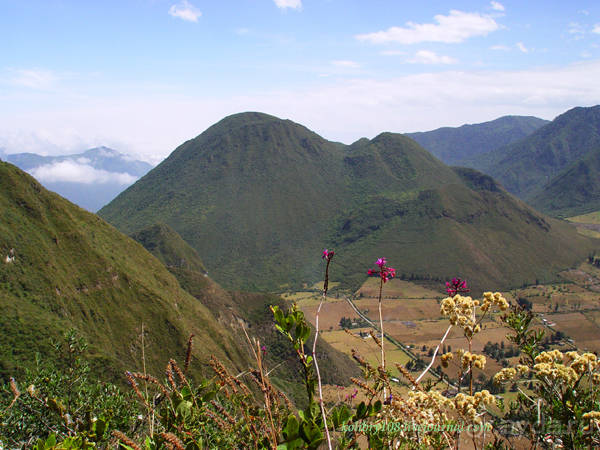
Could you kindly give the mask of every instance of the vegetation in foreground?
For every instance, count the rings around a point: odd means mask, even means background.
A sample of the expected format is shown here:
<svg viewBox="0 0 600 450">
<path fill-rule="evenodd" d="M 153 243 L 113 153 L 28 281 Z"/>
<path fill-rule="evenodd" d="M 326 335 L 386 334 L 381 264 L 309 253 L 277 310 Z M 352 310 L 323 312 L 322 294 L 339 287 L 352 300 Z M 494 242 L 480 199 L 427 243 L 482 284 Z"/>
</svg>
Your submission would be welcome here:
<svg viewBox="0 0 600 450">
<path fill-rule="evenodd" d="M 125 394 L 99 395 L 96 401 L 78 394 L 88 388 L 78 359 L 82 346 L 71 332 L 67 337 L 67 351 L 73 362 L 56 390 L 52 392 L 51 376 L 40 378 L 42 372 L 33 375 L 38 386 L 13 380 L 5 387 L 0 419 L 13 436 L 3 438 L 7 447 L 32 446 L 36 449 L 120 448 L 130 450 L 226 448 L 278 449 L 357 448 L 414 448 L 457 449 L 466 439 L 475 449 L 534 448 L 593 448 L 599 446 L 600 402 L 597 393 L 600 382 L 600 364 L 596 355 L 591 353 L 543 351 L 544 332 L 531 329 L 535 314 L 522 307 L 514 307 L 502 318 L 509 331 L 507 337 L 523 354 L 518 367 L 505 367 L 493 377 L 496 384 L 514 383 L 517 378 L 531 378 L 534 392 L 519 391 L 517 400 L 507 402 L 486 390 L 477 391 L 474 379 L 487 363 L 487 357 L 472 350 L 473 337 L 481 331 L 481 323 L 492 308 L 507 309 L 508 303 L 501 294 L 488 292 L 479 301 L 465 295 L 469 290 L 464 280 L 455 279 L 447 284 L 448 297 L 441 302 L 441 311 L 449 320 L 448 330 L 433 352 L 431 363 L 416 380 L 402 365 L 397 366 L 410 388 L 406 395 L 391 381 L 384 342 L 374 332 L 372 337 L 380 347 L 381 357 L 376 368 L 355 351 L 354 358 L 363 369 L 363 376 L 352 380 L 357 386 L 356 390 L 333 404 L 324 402 L 316 341 L 319 336 L 318 316 L 314 340 L 310 342 L 311 331 L 301 311 L 295 306 L 286 312 L 273 306 L 276 328 L 288 341 L 301 365 L 307 406 L 299 410 L 270 381 L 271 368 L 265 362 L 266 346 L 248 336 L 255 360 L 254 367 L 239 375 L 231 374 L 215 357 L 210 361 L 215 375 L 210 381 L 195 381 L 186 375 L 191 362 L 192 340 L 188 343 L 187 356 L 183 364 L 168 360 L 164 381 L 145 373 L 125 374 L 141 412 L 127 423 L 125 406 L 108 404 L 109 399 L 125 398 Z M 464 346 L 441 355 L 444 367 L 454 364 L 458 375 L 454 385 L 443 375 L 434 377 L 429 371 L 452 326 L 458 327 L 464 336 Z M 383 331 L 381 311 L 385 283 L 396 274 L 382 257 L 370 274 L 379 276 L 379 319 Z M 322 302 L 326 299 L 332 253 L 326 250 L 323 255 L 327 263 Z M 47 422 L 35 437 L 30 431 L 42 416 Z M 22 424 L 23 435 L 14 424 Z"/>
</svg>

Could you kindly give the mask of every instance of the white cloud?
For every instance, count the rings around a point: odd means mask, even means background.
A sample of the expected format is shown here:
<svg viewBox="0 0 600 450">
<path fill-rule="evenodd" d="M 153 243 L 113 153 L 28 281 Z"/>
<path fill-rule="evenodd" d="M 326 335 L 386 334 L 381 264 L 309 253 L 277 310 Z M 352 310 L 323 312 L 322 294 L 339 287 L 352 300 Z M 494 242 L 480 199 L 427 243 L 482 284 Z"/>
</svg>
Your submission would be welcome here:
<svg viewBox="0 0 600 450">
<path fill-rule="evenodd" d="M 59 80 L 59 77 L 49 70 L 40 68 L 33 68 L 31 69 L 23 69 L 15 71 L 13 70 L 14 75 L 10 80 L 11 83 L 17 85 L 36 89 L 45 90 L 53 88 Z"/>
<path fill-rule="evenodd" d="M 529 51 L 522 42 L 520 42 L 516 44 L 517 48 L 523 52 L 527 53 Z"/>
<path fill-rule="evenodd" d="M 406 55 L 406 52 L 398 51 L 383 51 L 379 54 L 386 56 L 393 56 Z"/>
<path fill-rule="evenodd" d="M 576 106 L 592 106 L 600 104 L 600 59 L 596 58 L 564 67 L 550 66 L 518 71 L 476 70 L 440 70 L 433 66 L 431 72 L 385 79 L 358 79 L 319 78 L 319 84 L 302 89 L 283 89 L 245 95 L 214 98 L 197 95 L 178 96 L 171 93 L 149 98 L 134 92 L 124 95 L 90 95 L 64 106 L 58 96 L 51 113 L 39 109 L 33 112 L 14 114 L 11 108 L 0 108 L 0 147 L 8 146 L 1 138 L 4 130 L 18 130 L 28 126 L 21 134 L 23 139 L 11 141 L 22 145 L 10 148 L 10 153 L 32 151 L 37 153 L 37 140 L 28 140 L 30 130 L 34 130 L 49 154 L 65 154 L 103 145 L 154 163 L 165 157 L 182 143 L 196 136 L 227 115 L 247 111 L 260 111 L 297 122 L 320 134 L 327 139 L 348 143 L 364 136 L 371 138 L 384 131 L 400 132 L 425 131 L 445 126 L 456 126 L 493 120 L 504 115 L 528 115 L 551 119 Z M 165 127 L 165 117 L 169 117 L 169 126 Z M 51 145 L 61 149 L 53 151 Z"/>
<path fill-rule="evenodd" d="M 275 3 L 278 8 L 283 9 L 289 8 L 296 9 L 300 9 L 302 8 L 302 4 L 301 0 L 274 0 Z"/>
<path fill-rule="evenodd" d="M 510 50 L 510 47 L 509 47 L 505 45 L 497 45 L 490 47 L 490 49 L 495 50 Z"/>
<path fill-rule="evenodd" d="M 426 50 L 418 50 L 413 58 L 407 60 L 407 62 L 412 63 L 428 64 L 432 65 L 443 64 L 453 64 L 458 63 L 458 60 L 448 56 L 439 56 L 434 52 Z"/>
<path fill-rule="evenodd" d="M 45 136 L 40 137 L 38 133 L 31 131 L 29 132 L 21 131 L 14 133 L 4 131 L 0 131 L 0 147 L 4 148 L 6 154 L 27 152 L 36 153 L 43 156 L 52 154 L 59 155 L 62 149 Z"/>
<path fill-rule="evenodd" d="M 363 66 L 359 63 L 354 61 L 346 60 L 339 60 L 335 61 L 332 61 L 331 64 L 338 67 L 353 68 L 359 68 Z"/>
<path fill-rule="evenodd" d="M 591 32 L 596 34 L 600 34 L 600 23 L 596 24 Z"/>
<path fill-rule="evenodd" d="M 569 30 L 567 31 L 571 34 L 584 34 L 585 32 L 582 25 L 578 23 L 571 22 L 569 25 Z"/>
<path fill-rule="evenodd" d="M 499 2 L 493 1 L 492 0 L 491 5 L 493 10 L 498 11 L 505 11 L 505 7 L 501 4 Z"/>
<path fill-rule="evenodd" d="M 134 183 L 138 178 L 127 173 L 119 173 L 96 169 L 88 164 L 82 164 L 73 160 L 66 160 L 38 167 L 29 171 L 29 173 L 42 183 L 49 182 L 72 182 L 88 184 L 102 184 L 109 183 L 123 185 L 129 185 Z"/>
<path fill-rule="evenodd" d="M 169 10 L 169 14 L 174 17 L 180 18 L 186 21 L 197 22 L 199 17 L 203 14 L 195 7 L 186 0 L 182 0 L 181 4 L 173 5 Z"/>
<path fill-rule="evenodd" d="M 377 44 L 381 43 L 396 42 L 403 44 L 413 44 L 423 42 L 433 42 L 460 43 L 473 36 L 484 36 L 501 27 L 492 17 L 476 13 L 465 13 L 460 11 L 452 10 L 449 16 L 437 15 L 433 18 L 438 24 L 418 24 L 411 22 L 407 22 L 407 28 L 393 27 L 387 30 L 368 34 L 357 35 L 356 38 L 361 41 L 369 41 Z"/>
</svg>

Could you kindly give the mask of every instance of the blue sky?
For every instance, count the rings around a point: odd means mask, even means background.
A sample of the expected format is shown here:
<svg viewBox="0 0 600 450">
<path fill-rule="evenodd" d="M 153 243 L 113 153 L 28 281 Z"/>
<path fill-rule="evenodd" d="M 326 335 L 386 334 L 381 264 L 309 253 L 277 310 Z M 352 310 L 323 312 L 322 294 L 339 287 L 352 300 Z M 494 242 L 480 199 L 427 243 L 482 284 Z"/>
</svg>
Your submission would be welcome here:
<svg viewBox="0 0 600 450">
<path fill-rule="evenodd" d="M 506 115 L 531 115 L 551 119 L 573 107 L 600 105 L 600 1 L 484 1 L 460 0 L 450 1 L 258 0 L 111 0 L 0 0 L 0 147 L 9 153 L 30 151 L 46 154 L 67 154 L 102 144 L 155 162 L 227 115 L 245 111 L 260 111 L 303 124 L 328 139 L 350 143 L 363 136 L 371 138 L 383 131 L 410 132 L 487 121 Z"/>
</svg>

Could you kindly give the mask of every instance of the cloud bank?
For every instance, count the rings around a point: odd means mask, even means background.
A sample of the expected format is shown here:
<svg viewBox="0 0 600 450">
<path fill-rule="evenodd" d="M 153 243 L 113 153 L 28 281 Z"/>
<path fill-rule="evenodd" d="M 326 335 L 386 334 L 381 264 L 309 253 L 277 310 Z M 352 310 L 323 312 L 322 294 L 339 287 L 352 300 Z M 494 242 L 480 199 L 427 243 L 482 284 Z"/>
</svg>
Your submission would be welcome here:
<svg viewBox="0 0 600 450">
<path fill-rule="evenodd" d="M 64 182 L 89 184 L 104 184 L 108 183 L 122 185 L 132 185 L 138 178 L 127 173 L 119 173 L 96 169 L 87 163 L 91 162 L 82 157 L 77 160 L 68 160 L 38 167 L 29 171 L 30 174 L 42 183 Z"/>
<path fill-rule="evenodd" d="M 490 16 L 477 13 L 467 13 L 451 9 L 449 16 L 437 15 L 433 19 L 438 23 L 419 24 L 409 21 L 406 28 L 392 27 L 386 31 L 357 35 L 356 38 L 361 41 L 368 41 L 376 44 L 389 43 L 412 44 L 427 42 L 460 43 L 471 37 L 478 36 L 484 36 L 499 29 L 500 25 Z"/>
</svg>

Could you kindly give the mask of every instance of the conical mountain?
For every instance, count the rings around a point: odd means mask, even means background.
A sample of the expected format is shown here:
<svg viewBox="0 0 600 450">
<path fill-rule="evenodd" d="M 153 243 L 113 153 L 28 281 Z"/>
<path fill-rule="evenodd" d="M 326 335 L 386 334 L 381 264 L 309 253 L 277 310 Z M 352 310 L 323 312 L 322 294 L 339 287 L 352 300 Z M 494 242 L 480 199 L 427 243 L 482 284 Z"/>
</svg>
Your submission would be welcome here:
<svg viewBox="0 0 600 450">
<path fill-rule="evenodd" d="M 164 161 L 98 213 L 122 231 L 130 233 L 157 222 L 167 223 L 198 251 L 213 278 L 225 287 L 274 291 L 313 283 L 322 278 L 319 254 L 326 245 L 337 252 L 332 274 L 347 288 L 354 288 L 364 280 L 366 270 L 379 257 L 383 256 L 408 274 L 438 278 L 461 276 L 476 279 L 480 288 L 503 288 L 545 277 L 584 258 L 596 242 L 578 235 L 575 229 L 546 218 L 509 195 L 489 177 L 474 171 L 454 170 L 440 161 L 409 138 L 400 134 L 384 133 L 371 140 L 362 139 L 349 146 L 327 141 L 301 125 L 259 113 L 244 113 L 228 117 L 177 149 Z M 545 251 L 536 260 L 528 254 L 542 247 L 549 249 L 560 247 L 555 264 L 549 264 Z"/>
<path fill-rule="evenodd" d="M 470 167 L 475 168 L 491 175 L 495 178 L 510 192 L 522 199 L 526 200 L 539 192 L 546 183 L 552 178 L 568 166 L 586 155 L 600 145 L 600 105 L 588 108 L 578 107 L 570 110 L 559 116 L 549 124 L 539 129 L 526 138 L 518 142 L 478 156 L 470 160 L 463 162 Z"/>
<path fill-rule="evenodd" d="M 212 353 L 231 367 L 247 368 L 247 349 L 238 344 L 207 308 L 181 288 L 176 279 L 158 260 L 132 239 L 120 233 L 101 219 L 42 187 L 35 179 L 8 163 L 0 162 L 0 328 L 0 376 L 6 379 L 11 376 L 17 377 L 25 367 L 34 368 L 36 351 L 46 358 L 56 357 L 49 339 L 59 340 L 61 333 L 75 327 L 91 344 L 94 365 L 107 375 L 121 379 L 123 370 L 142 371 L 141 335 L 143 323 L 146 349 L 145 364 L 150 373 L 161 374 L 169 358 L 184 359 L 188 336 L 195 332 L 197 345 L 194 356 L 202 362 L 194 365 L 195 370 L 207 364 Z"/>
</svg>

